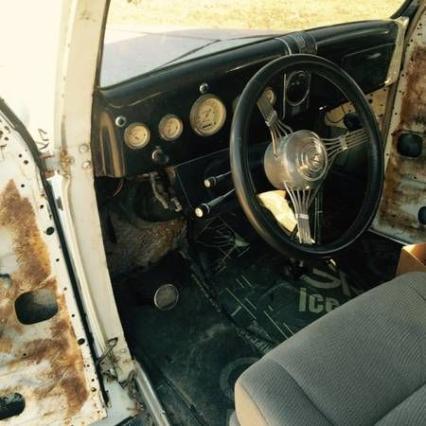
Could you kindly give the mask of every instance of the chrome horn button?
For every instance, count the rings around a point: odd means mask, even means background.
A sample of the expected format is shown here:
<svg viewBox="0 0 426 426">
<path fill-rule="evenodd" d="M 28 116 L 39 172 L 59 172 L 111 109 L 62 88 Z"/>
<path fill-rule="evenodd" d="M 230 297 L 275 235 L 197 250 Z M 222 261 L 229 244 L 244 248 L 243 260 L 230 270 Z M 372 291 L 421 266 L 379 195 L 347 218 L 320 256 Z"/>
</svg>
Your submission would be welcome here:
<svg viewBox="0 0 426 426">
<path fill-rule="evenodd" d="M 318 184 L 324 176 L 327 170 L 328 164 L 328 159 L 326 150 L 319 136 L 314 132 L 307 130 L 300 130 L 281 138 L 275 149 L 271 143 L 265 153 L 264 162 L 265 172 L 269 180 L 273 186 L 279 189 L 284 189 L 286 184 L 293 189 L 297 190 L 302 189 L 312 188 Z"/>
<path fill-rule="evenodd" d="M 294 143 L 291 139 L 291 134 L 288 143 L 295 145 L 296 155 L 296 162 L 299 173 L 308 181 L 315 181 L 321 179 L 325 174 L 327 167 L 327 155 L 326 150 L 319 137 L 314 132 L 302 130 L 303 134 L 297 134 L 298 132 L 294 133 Z"/>
</svg>

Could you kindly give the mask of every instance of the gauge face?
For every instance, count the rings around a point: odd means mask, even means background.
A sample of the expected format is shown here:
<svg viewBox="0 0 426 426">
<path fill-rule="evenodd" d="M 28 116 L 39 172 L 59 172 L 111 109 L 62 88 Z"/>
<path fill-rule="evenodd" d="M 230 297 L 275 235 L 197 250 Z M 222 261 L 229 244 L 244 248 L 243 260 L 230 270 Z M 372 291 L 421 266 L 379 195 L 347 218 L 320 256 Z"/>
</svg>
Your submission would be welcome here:
<svg viewBox="0 0 426 426">
<path fill-rule="evenodd" d="M 226 108 L 220 99 L 213 95 L 208 94 L 200 97 L 192 106 L 190 114 L 190 119 L 191 125 L 194 131 L 201 136 L 210 136 L 218 132 L 224 125 L 226 118 Z"/>
<path fill-rule="evenodd" d="M 161 138 L 167 141 L 173 141 L 177 139 L 181 136 L 183 129 L 183 124 L 181 119 L 177 116 L 172 114 L 168 114 L 162 118 L 159 124 L 159 131 Z"/>
<path fill-rule="evenodd" d="M 145 147 L 149 143 L 150 139 L 150 131 L 148 127 L 144 124 L 140 123 L 132 123 L 125 129 L 124 136 L 124 140 L 127 145 L 133 149 L 140 149 Z"/>
<path fill-rule="evenodd" d="M 272 88 L 270 87 L 266 87 L 263 93 L 263 95 L 268 101 L 271 105 L 274 105 L 276 101 L 276 95 Z"/>
<path fill-rule="evenodd" d="M 305 101 L 309 93 L 309 88 L 310 80 L 309 76 L 306 72 L 302 71 L 297 71 L 289 75 L 286 90 L 286 99 L 289 104 L 295 107 Z"/>
</svg>

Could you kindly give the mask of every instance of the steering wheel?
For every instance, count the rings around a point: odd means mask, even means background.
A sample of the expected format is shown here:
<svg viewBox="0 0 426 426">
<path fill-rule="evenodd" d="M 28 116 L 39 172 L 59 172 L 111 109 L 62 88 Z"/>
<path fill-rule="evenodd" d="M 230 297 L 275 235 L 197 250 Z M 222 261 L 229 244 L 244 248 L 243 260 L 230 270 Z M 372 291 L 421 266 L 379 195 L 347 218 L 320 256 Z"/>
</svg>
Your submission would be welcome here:
<svg viewBox="0 0 426 426">
<path fill-rule="evenodd" d="M 329 257 L 348 247 L 366 231 L 376 213 L 382 192 L 384 167 L 381 133 L 375 117 L 362 91 L 357 84 L 345 71 L 335 64 L 318 56 L 302 54 L 295 54 L 274 60 L 264 66 L 249 80 L 240 97 L 232 122 L 230 140 L 230 159 L 233 182 L 239 202 L 250 223 L 261 237 L 268 243 L 283 254 L 301 257 Z M 294 131 L 279 116 L 278 112 L 264 94 L 264 90 L 269 81 L 277 75 L 287 76 L 296 71 L 302 71 L 318 76 L 332 84 L 355 108 L 361 127 L 334 138 L 323 138 L 313 131 L 305 129 Z M 367 157 L 366 161 L 367 177 L 365 192 L 359 211 L 351 225 L 331 241 L 322 242 L 318 235 L 318 229 L 313 230 L 318 213 L 316 206 L 324 181 L 336 159 L 342 153 L 361 145 L 366 145 Z M 257 196 L 250 165 L 248 144 L 251 118 L 257 105 L 270 132 L 271 141 L 264 155 L 263 162 L 264 171 L 269 182 L 291 204 L 295 222 L 293 229 L 285 229 L 264 206 Z"/>
</svg>

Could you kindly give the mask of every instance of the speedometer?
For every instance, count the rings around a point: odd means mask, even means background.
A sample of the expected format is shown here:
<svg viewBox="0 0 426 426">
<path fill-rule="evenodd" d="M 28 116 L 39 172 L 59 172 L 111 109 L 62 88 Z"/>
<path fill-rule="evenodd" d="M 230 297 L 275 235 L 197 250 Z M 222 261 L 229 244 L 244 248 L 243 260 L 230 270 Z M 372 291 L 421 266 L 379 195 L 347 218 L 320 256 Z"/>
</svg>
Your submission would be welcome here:
<svg viewBox="0 0 426 426">
<path fill-rule="evenodd" d="M 194 131 L 201 136 L 210 136 L 218 132 L 224 125 L 226 118 L 226 109 L 222 101 L 217 96 L 210 94 L 206 94 L 197 99 L 193 105 L 190 112 L 190 122 Z"/>
</svg>

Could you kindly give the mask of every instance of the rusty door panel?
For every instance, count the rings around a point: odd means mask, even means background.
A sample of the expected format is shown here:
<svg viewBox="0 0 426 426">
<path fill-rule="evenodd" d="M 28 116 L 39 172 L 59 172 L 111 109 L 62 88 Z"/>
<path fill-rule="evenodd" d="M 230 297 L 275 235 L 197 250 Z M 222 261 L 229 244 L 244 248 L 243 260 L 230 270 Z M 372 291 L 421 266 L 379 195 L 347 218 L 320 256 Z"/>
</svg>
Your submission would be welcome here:
<svg viewBox="0 0 426 426">
<path fill-rule="evenodd" d="M 21 394 L 26 402 L 22 414 L 3 420 L 1 424 L 87 424 L 105 417 L 105 410 L 95 369 L 65 264 L 58 237 L 34 162 L 20 136 L 0 113 L 0 398 L 13 394 Z M 16 302 L 21 296 L 30 294 L 18 308 L 33 312 L 25 312 L 31 323 L 19 321 Z M 53 294 L 54 309 L 43 309 L 43 299 L 37 298 L 36 294 Z M 41 313 L 41 321 L 37 321 L 37 316 Z M 35 296 L 33 304 L 26 302 L 31 300 Z M 45 320 L 46 314 L 53 315 Z"/>
<path fill-rule="evenodd" d="M 388 99 L 389 91 L 389 87 L 385 87 L 365 95 L 375 115 L 381 130 L 383 131 L 385 108 Z M 347 102 L 327 112 L 325 119 L 325 125 L 332 127 L 337 127 L 345 129 L 344 119 L 345 115 L 351 112 L 355 112 L 352 102 Z"/>
<path fill-rule="evenodd" d="M 387 163 L 383 195 L 379 210 L 373 226 L 376 230 L 405 242 L 420 242 L 426 240 L 426 227 L 419 222 L 418 213 L 421 207 L 426 206 L 426 77 L 426 15 L 424 9 L 411 33 L 407 46 L 404 65 L 398 85 L 398 89 L 395 100 L 385 154 Z M 423 153 L 418 158 L 411 158 L 399 154 L 397 149 L 399 136 L 407 132 L 413 133 L 423 138 Z"/>
</svg>

